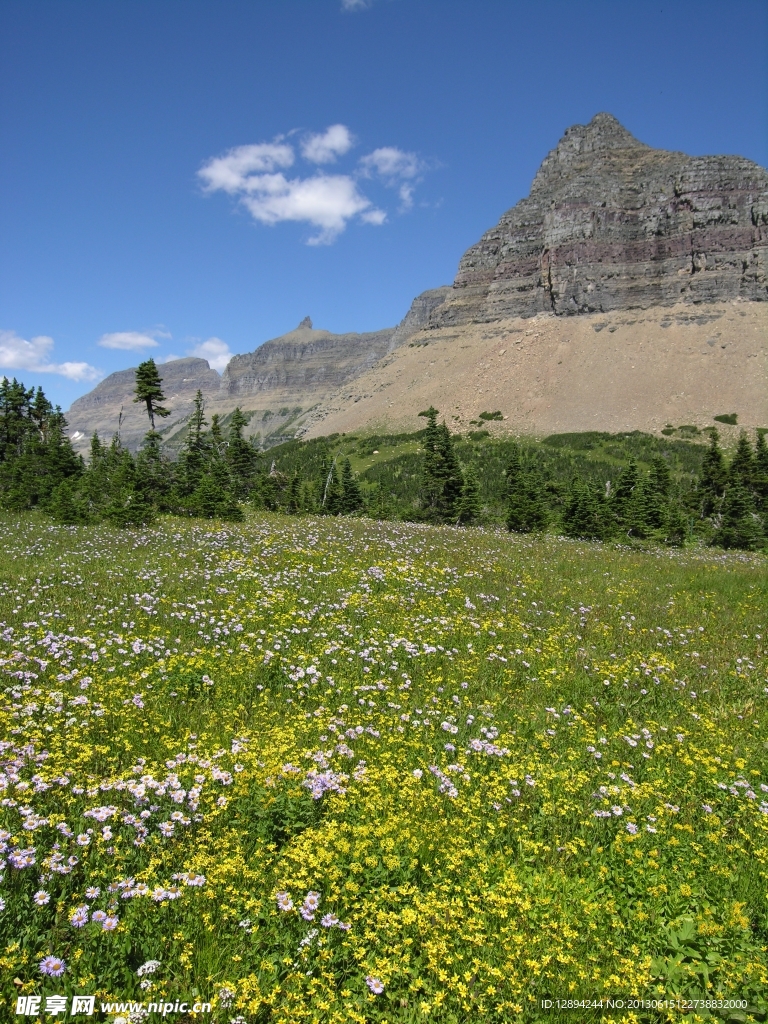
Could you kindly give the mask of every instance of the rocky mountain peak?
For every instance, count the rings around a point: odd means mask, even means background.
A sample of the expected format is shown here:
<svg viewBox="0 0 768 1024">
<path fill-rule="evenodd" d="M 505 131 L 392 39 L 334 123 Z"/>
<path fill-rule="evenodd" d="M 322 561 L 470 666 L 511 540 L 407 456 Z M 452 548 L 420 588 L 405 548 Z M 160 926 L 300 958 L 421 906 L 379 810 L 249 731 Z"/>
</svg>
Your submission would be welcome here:
<svg viewBox="0 0 768 1024">
<path fill-rule="evenodd" d="M 637 140 L 611 114 L 599 113 L 586 125 L 571 126 L 541 164 L 529 194 L 503 216 L 462 258 L 450 297 L 430 315 L 430 326 L 438 327 L 544 313 L 575 314 L 666 305 L 739 299 L 768 301 L 768 216 L 768 171 L 745 158 L 730 156 L 691 157 L 681 153 L 654 149 Z"/>
<path fill-rule="evenodd" d="M 298 325 L 297 330 L 306 329 L 313 329 L 313 323 L 310 317 L 306 316 Z"/>
</svg>

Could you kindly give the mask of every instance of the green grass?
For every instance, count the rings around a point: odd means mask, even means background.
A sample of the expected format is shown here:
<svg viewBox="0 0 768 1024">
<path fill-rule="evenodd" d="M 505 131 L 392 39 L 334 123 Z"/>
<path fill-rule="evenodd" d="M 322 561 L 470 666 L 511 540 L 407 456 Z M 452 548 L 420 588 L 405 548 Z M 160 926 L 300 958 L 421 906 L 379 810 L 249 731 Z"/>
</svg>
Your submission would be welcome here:
<svg viewBox="0 0 768 1024">
<path fill-rule="evenodd" d="M 768 1009 L 768 681 L 765 662 L 768 588 L 765 557 L 697 549 L 649 552 L 479 530 L 250 514 L 242 525 L 166 520 L 145 531 L 58 527 L 33 516 L 0 518 L 0 733 L 6 785 L 0 816 L 7 856 L 35 847 L 35 866 L 8 869 L 0 886 L 0 991 L 11 1020 L 17 994 L 92 993 L 99 1001 L 211 999 L 215 1022 L 464 1022 L 763 1019 Z M 679 1007 L 635 1013 L 541 1008 L 543 999 L 663 998 L 681 999 Z M 696 999 L 744 1000 L 743 1017 L 683 1007 Z M 71 916 L 84 905 L 118 919 L 113 932 L 95 922 L 73 927 Z M 62 978 L 44 978 L 37 967 L 46 954 L 67 962 Z M 298 912 L 312 892 L 321 902 L 311 922 Z M 161 961 L 154 973 L 136 973 L 149 960 Z"/>
</svg>

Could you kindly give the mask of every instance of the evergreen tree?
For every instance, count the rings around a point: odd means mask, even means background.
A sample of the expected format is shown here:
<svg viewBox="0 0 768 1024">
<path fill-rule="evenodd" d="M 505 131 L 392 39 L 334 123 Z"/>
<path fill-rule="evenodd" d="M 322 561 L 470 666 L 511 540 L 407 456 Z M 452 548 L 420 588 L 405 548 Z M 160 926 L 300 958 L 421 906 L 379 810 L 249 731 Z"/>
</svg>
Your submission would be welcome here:
<svg viewBox="0 0 768 1024">
<path fill-rule="evenodd" d="M 77 502 L 75 487 L 71 480 L 65 479 L 53 490 L 48 506 L 48 512 L 55 521 L 67 525 L 71 525 L 87 521 L 84 512 Z"/>
<path fill-rule="evenodd" d="M 292 477 L 289 493 L 287 509 L 287 512 L 294 515 L 299 514 L 302 510 L 300 482 L 298 475 L 296 474 Z"/>
<path fill-rule="evenodd" d="M 210 446 L 206 431 L 205 404 L 202 392 L 198 389 L 195 396 L 193 410 L 188 423 L 187 434 L 179 458 L 179 487 L 183 495 L 190 495 L 195 492 L 205 472 L 210 453 Z"/>
<path fill-rule="evenodd" d="M 227 459 L 234 488 L 239 497 L 244 498 L 249 494 L 254 485 L 254 478 L 256 474 L 258 458 L 256 450 L 243 436 L 243 429 L 248 424 L 248 419 L 237 406 L 232 415 L 230 421 L 226 452 Z"/>
<path fill-rule="evenodd" d="M 671 498 L 672 488 L 672 480 L 671 473 L 667 460 L 659 455 L 652 459 L 651 468 L 643 497 L 645 522 L 651 531 L 665 530 Z"/>
<path fill-rule="evenodd" d="M 301 485 L 300 496 L 300 511 L 310 514 L 316 514 L 319 509 L 319 500 L 317 491 L 315 486 L 312 482 L 306 481 Z"/>
<path fill-rule="evenodd" d="M 766 529 L 768 533 L 768 445 L 766 441 L 764 431 L 758 429 L 755 448 L 754 481 L 754 486 L 757 507 L 766 520 Z"/>
<path fill-rule="evenodd" d="M 601 540 L 606 536 L 606 530 L 602 495 L 580 480 L 575 480 L 566 504 L 563 516 L 563 523 L 564 533 L 568 536 L 583 539 Z"/>
<path fill-rule="evenodd" d="M 442 484 L 440 505 L 441 522 L 456 522 L 457 508 L 464 486 L 464 480 L 460 465 L 454 449 L 453 439 L 444 421 L 438 428 L 438 447 L 440 458 L 439 468 Z"/>
<path fill-rule="evenodd" d="M 440 521 L 442 492 L 440 442 L 437 421 L 438 410 L 431 405 L 428 410 L 420 412 L 418 416 L 427 418 L 428 422 L 423 441 L 423 458 L 420 500 L 421 517 L 427 521 Z"/>
<path fill-rule="evenodd" d="M 688 529 L 687 519 L 684 510 L 678 501 L 671 501 L 666 508 L 666 516 L 664 542 L 671 547 L 684 547 Z"/>
<path fill-rule="evenodd" d="M 705 517 L 711 516 L 716 509 L 723 494 L 727 480 L 727 472 L 723 455 L 719 447 L 719 433 L 713 428 L 710 432 L 710 442 L 709 447 L 703 459 L 699 490 L 701 497 L 701 514 Z"/>
<path fill-rule="evenodd" d="M 634 493 L 640 481 L 638 468 L 634 458 L 630 458 L 629 463 L 621 473 L 614 489 L 611 493 L 609 501 L 609 509 L 616 528 L 622 532 L 630 532 L 636 518 L 636 503 L 639 496 Z"/>
<path fill-rule="evenodd" d="M 66 432 L 66 421 L 59 407 L 53 409 L 41 389 L 26 389 L 22 383 L 4 378 L 0 383 L 0 506 L 18 511 L 38 506 L 45 508 L 53 493 L 63 479 L 80 476 L 83 468 L 82 460 L 75 453 Z"/>
<path fill-rule="evenodd" d="M 161 509 L 165 510 L 167 506 L 167 499 L 173 484 L 173 469 L 169 461 L 162 457 L 160 434 L 154 431 L 149 431 L 145 436 L 143 442 L 136 459 L 136 486 L 143 491 L 146 501 Z"/>
<path fill-rule="evenodd" d="M 753 488 L 756 467 L 755 462 L 755 455 L 753 451 L 746 432 L 742 430 L 739 436 L 735 453 L 728 470 L 728 480 L 730 484 L 740 483 L 742 487 L 749 491 Z"/>
<path fill-rule="evenodd" d="M 514 490 L 523 474 L 523 469 L 519 446 L 516 442 L 511 442 L 505 477 L 505 486 L 507 497 Z"/>
<path fill-rule="evenodd" d="M 470 525 L 477 522 L 480 514 L 481 504 L 479 485 L 476 475 L 469 470 L 465 475 L 464 484 L 461 495 L 456 507 L 458 525 Z"/>
<path fill-rule="evenodd" d="M 129 451 L 118 447 L 117 465 L 110 481 L 110 491 L 108 501 L 103 511 L 104 518 L 115 525 L 122 527 L 142 526 L 150 523 L 154 517 L 154 510 L 145 493 L 137 484 L 135 465 Z"/>
<path fill-rule="evenodd" d="M 754 550 L 760 546 L 763 538 L 762 526 L 754 508 L 751 495 L 739 480 L 727 485 L 723 498 L 719 525 L 712 539 L 712 544 L 722 547 L 749 550 Z"/>
<path fill-rule="evenodd" d="M 153 358 L 140 363 L 136 371 L 134 403 L 145 403 L 151 426 L 151 430 L 155 431 L 155 415 L 163 418 L 170 415 L 170 411 L 163 407 L 160 403 L 164 401 L 165 397 L 162 390 L 162 381 Z"/>
<path fill-rule="evenodd" d="M 334 515 L 340 515 L 343 511 L 344 494 L 337 473 L 335 459 L 329 471 L 325 486 L 323 502 L 323 510 L 325 514 Z"/>
<path fill-rule="evenodd" d="M 524 533 L 540 532 L 546 529 L 549 519 L 548 509 L 541 484 L 536 474 L 525 474 L 518 476 L 516 483 L 508 490 L 506 524 L 509 532 Z"/>
<path fill-rule="evenodd" d="M 432 406 L 418 415 L 427 417 L 428 423 L 423 442 L 424 450 L 419 501 L 421 518 L 429 522 L 456 522 L 456 507 L 461 495 L 464 482 L 453 444 L 453 440 L 445 423 L 438 426 L 437 421 L 438 410 Z"/>
<path fill-rule="evenodd" d="M 342 464 L 342 475 L 341 479 L 342 499 L 341 501 L 343 514 L 350 514 L 361 510 L 364 506 L 364 501 L 361 489 L 357 481 L 353 475 L 349 458 L 345 458 Z"/>
</svg>

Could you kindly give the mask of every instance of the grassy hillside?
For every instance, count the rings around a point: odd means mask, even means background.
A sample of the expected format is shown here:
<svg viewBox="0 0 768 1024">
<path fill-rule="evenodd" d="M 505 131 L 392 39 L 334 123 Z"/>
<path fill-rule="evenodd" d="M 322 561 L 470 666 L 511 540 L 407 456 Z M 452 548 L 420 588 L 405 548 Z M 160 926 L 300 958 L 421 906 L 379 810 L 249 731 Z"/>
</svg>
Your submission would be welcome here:
<svg viewBox="0 0 768 1024">
<path fill-rule="evenodd" d="M 766 649 L 768 578 L 764 556 L 702 551 L 636 552 L 545 537 L 534 541 L 495 531 L 341 519 L 250 515 L 242 525 L 166 519 L 142 532 L 57 525 L 5 513 L 0 521 L 0 705 L 3 853 L 0 988 L 9 1020 L 18 995 L 92 993 L 100 1002 L 210 1000 L 216 1022 L 493 1022 L 706 1019 L 686 999 L 740 1000 L 741 1018 L 715 1008 L 716 1019 L 754 1019 L 768 1011 L 768 759 Z M 596 1000 L 677 997 L 678 1004 L 641 1013 L 542 1008 L 542 999 Z M 603 439 L 582 457 L 610 467 L 610 442 Z M 571 448 L 550 443 L 553 465 Z"/>
<path fill-rule="evenodd" d="M 505 471 L 513 444 L 520 444 L 524 463 L 542 476 L 552 507 L 561 508 L 574 476 L 604 488 L 608 480 L 614 482 L 632 457 L 637 461 L 641 472 L 647 472 L 654 456 L 663 456 L 668 463 L 677 488 L 684 493 L 691 488 L 700 471 L 705 448 L 702 443 L 681 437 L 658 437 L 640 432 L 613 434 L 594 432 L 553 435 L 542 440 L 499 438 L 482 429 L 455 436 L 455 448 L 463 469 L 473 471 L 479 481 L 483 508 L 481 520 L 487 524 L 504 522 L 505 516 Z M 391 518 L 413 518 L 418 502 L 422 463 L 421 433 L 370 436 L 336 435 L 305 441 L 292 441 L 270 449 L 265 460 L 290 478 L 297 473 L 303 480 L 320 480 L 333 458 L 348 457 L 370 503 L 382 505 Z"/>
</svg>

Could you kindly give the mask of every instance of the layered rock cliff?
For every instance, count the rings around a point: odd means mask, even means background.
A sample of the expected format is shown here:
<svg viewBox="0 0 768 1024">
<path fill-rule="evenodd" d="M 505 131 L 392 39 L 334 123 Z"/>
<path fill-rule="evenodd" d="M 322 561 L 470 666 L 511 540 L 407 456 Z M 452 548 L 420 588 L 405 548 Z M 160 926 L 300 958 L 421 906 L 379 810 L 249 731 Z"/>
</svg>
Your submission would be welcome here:
<svg viewBox="0 0 768 1024">
<path fill-rule="evenodd" d="M 765 301 L 768 297 L 768 171 L 749 160 L 734 156 L 695 157 L 654 149 L 638 141 L 609 114 L 600 113 L 587 126 L 573 125 L 543 162 L 526 197 L 515 206 L 462 257 L 450 296 L 430 316 L 430 326 L 442 327 L 550 312 L 560 315 L 739 299 Z"/>
<path fill-rule="evenodd" d="M 225 370 L 221 382 L 221 398 L 240 399 L 271 394 L 286 399 L 302 395 L 305 402 L 338 387 L 369 369 L 390 350 L 394 328 L 363 334 L 333 334 L 327 331 L 314 329 L 308 317 L 296 329 L 278 338 L 267 341 L 251 353 L 233 356 Z"/>
</svg>

